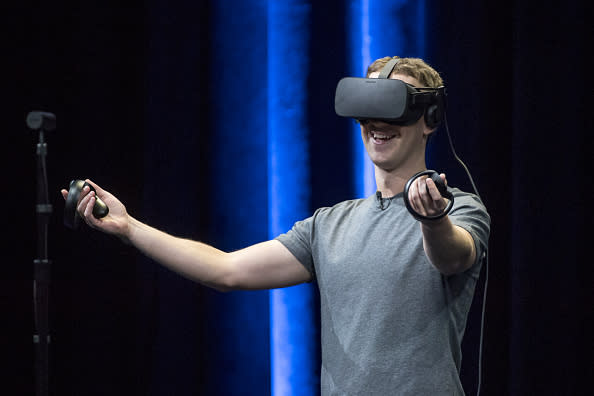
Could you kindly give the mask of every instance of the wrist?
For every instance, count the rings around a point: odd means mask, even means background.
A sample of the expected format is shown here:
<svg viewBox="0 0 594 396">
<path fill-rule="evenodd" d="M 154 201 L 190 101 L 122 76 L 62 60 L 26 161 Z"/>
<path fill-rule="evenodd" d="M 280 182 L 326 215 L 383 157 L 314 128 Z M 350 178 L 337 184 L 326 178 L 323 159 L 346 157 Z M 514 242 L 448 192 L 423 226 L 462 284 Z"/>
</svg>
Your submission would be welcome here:
<svg viewBox="0 0 594 396">
<path fill-rule="evenodd" d="M 128 214 L 126 214 L 126 220 L 125 224 L 122 228 L 121 232 L 117 233 L 120 240 L 127 244 L 132 244 L 134 228 L 136 228 L 135 224 L 139 222 L 138 221 Z"/>
<path fill-rule="evenodd" d="M 432 232 L 442 232 L 447 230 L 451 228 L 452 224 L 448 216 L 447 215 L 439 219 L 433 220 L 420 220 L 422 230 L 423 229 Z"/>
</svg>

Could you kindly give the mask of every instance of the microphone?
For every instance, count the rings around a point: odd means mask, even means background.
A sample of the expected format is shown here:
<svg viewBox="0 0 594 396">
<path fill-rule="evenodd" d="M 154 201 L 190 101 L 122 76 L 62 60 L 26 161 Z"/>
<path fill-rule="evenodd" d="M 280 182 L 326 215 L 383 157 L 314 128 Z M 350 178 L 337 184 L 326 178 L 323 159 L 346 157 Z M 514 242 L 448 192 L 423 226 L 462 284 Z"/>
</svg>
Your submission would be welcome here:
<svg viewBox="0 0 594 396">
<path fill-rule="evenodd" d="M 52 113 L 40 111 L 33 111 L 29 112 L 26 118 L 26 123 L 29 128 L 34 130 L 53 131 L 56 126 L 56 116 Z"/>
<path fill-rule="evenodd" d="M 380 209 L 383 210 L 384 210 L 384 204 L 381 191 L 377 191 L 376 193 L 376 197 L 378 201 Z"/>
</svg>

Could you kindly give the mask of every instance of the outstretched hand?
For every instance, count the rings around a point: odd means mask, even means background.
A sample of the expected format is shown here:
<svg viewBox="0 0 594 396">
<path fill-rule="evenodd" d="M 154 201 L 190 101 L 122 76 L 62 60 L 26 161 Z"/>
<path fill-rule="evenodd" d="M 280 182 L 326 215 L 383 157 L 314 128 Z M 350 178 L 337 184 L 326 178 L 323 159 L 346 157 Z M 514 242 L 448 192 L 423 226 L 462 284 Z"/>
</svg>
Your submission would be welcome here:
<svg viewBox="0 0 594 396">
<path fill-rule="evenodd" d="M 419 214 L 425 216 L 435 216 L 441 214 L 447 206 L 450 200 L 443 198 L 434 181 L 430 177 L 424 176 L 418 178 L 411 184 L 408 197 L 412 208 Z M 441 173 L 440 176 L 447 187 L 447 182 L 445 174 Z"/>
<path fill-rule="evenodd" d="M 123 239 L 127 239 L 129 228 L 129 217 L 125 207 L 117 198 L 110 193 L 104 190 L 93 182 L 87 179 L 86 182 L 93 186 L 96 192 L 91 191 L 89 187 L 85 186 L 81 192 L 77 206 L 77 211 L 81 218 L 91 227 L 110 234 L 113 234 Z M 107 216 L 99 219 L 94 217 L 92 213 L 97 195 L 109 208 L 109 212 Z M 61 193 L 65 200 L 68 195 L 68 191 L 62 188 Z"/>
</svg>

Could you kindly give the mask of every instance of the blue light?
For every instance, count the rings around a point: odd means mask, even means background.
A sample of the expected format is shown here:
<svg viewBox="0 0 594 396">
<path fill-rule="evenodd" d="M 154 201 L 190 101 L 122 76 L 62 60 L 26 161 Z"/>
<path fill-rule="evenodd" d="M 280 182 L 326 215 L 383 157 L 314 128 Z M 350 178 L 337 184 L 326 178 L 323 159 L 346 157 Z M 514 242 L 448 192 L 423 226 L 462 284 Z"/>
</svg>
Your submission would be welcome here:
<svg viewBox="0 0 594 396">
<path fill-rule="evenodd" d="M 269 234 L 271 238 L 290 229 L 294 222 L 306 218 L 311 214 L 309 206 L 310 196 L 307 114 L 307 78 L 309 67 L 309 25 L 311 6 L 309 1 L 292 0 L 280 2 L 272 1 L 268 3 L 268 160 Z M 307 284 L 289 288 L 270 291 L 271 361 L 271 389 L 273 395 L 312 395 L 318 392 L 316 347 L 318 343 L 314 317 L 315 308 L 313 285 Z"/>
<path fill-rule="evenodd" d="M 371 61 L 370 47 L 371 47 L 369 4 L 369 0 L 357 0 L 350 2 L 347 14 L 347 26 L 351 27 L 349 38 L 350 57 L 348 71 L 351 76 L 365 76 L 367 66 Z M 353 164 L 354 186 L 355 198 L 362 198 L 371 195 L 376 189 L 373 165 L 369 159 L 361 139 L 360 126 L 353 122 L 352 127 Z"/>
<path fill-rule="evenodd" d="M 268 74 L 268 182 L 269 236 L 273 238 L 290 229 L 294 222 L 310 216 L 310 193 L 307 115 L 307 81 L 310 64 L 309 54 L 311 1 L 290 0 L 281 2 L 268 2 L 267 60 Z M 319 389 L 317 346 L 319 341 L 315 321 L 314 288 L 310 284 L 270 291 L 271 377 L 271 393 L 276 396 L 317 394 Z M 350 75 L 363 76 L 369 63 L 376 58 L 393 55 L 406 56 L 422 56 L 424 51 L 424 1 L 380 1 L 359 0 L 349 2 L 345 24 L 350 30 L 348 36 L 350 55 L 348 61 Z M 355 196 L 362 197 L 373 194 L 376 188 L 373 173 L 373 165 L 368 158 L 361 140 L 359 129 L 355 124 L 353 136 L 355 179 Z"/>
<path fill-rule="evenodd" d="M 425 0 L 374 0 L 354 0 L 349 2 L 347 21 L 347 26 L 350 26 L 349 37 L 350 56 L 349 61 L 349 72 L 351 76 L 364 77 L 369 64 L 376 59 L 387 56 L 416 57 L 424 57 L 425 47 Z M 373 194 L 376 190 L 373 165 L 367 155 L 361 139 L 359 126 L 353 122 L 352 132 L 353 162 L 355 179 L 353 181 L 356 198 L 366 197 Z"/>
<path fill-rule="evenodd" d="M 267 179 L 267 92 L 263 88 L 266 72 L 266 51 L 267 30 L 265 22 L 267 17 L 267 5 L 260 0 L 218 0 L 209 6 L 210 27 L 208 32 L 211 50 L 206 52 L 194 47 L 195 58 L 188 64 L 189 72 L 198 72 L 190 69 L 198 63 L 208 62 L 210 71 L 208 97 L 204 97 L 201 91 L 180 91 L 196 96 L 201 106 L 208 105 L 209 120 L 205 131 L 209 136 L 209 178 L 204 180 L 195 179 L 192 167 L 181 172 L 187 183 L 200 183 L 201 193 L 209 196 L 209 224 L 213 225 L 209 230 L 208 242 L 225 251 L 232 251 L 260 242 L 268 237 Z M 206 340 L 204 359 L 208 364 L 201 375 L 208 379 L 201 384 L 200 393 L 212 395 L 243 395 L 248 388 L 253 394 L 267 395 L 270 387 L 269 296 L 267 291 L 241 291 L 226 293 L 204 291 L 203 335 Z M 186 100 L 177 92 L 164 99 L 174 103 Z M 171 40 L 166 44 L 167 51 L 176 51 L 176 42 Z M 160 62 L 169 62 L 168 56 L 162 56 Z M 194 34 L 186 40 L 198 40 Z M 167 23 L 176 24 L 174 19 Z"/>
</svg>

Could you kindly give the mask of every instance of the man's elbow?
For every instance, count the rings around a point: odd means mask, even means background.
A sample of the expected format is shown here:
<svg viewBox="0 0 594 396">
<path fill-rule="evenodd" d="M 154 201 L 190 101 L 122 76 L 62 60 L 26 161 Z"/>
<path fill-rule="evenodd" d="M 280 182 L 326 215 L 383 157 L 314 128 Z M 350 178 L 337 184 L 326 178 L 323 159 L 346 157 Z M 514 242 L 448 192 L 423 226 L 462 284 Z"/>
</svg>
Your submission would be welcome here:
<svg viewBox="0 0 594 396">
<path fill-rule="evenodd" d="M 451 263 L 447 265 L 436 266 L 436 267 L 440 272 L 442 274 L 445 276 L 449 276 L 458 274 L 463 272 L 470 268 L 466 266 L 461 264 L 451 264 Z"/>
<path fill-rule="evenodd" d="M 220 269 L 214 277 L 210 279 L 201 281 L 202 284 L 208 287 L 216 290 L 220 292 L 228 292 L 242 289 L 238 268 L 229 255 L 218 269 Z"/>
<path fill-rule="evenodd" d="M 452 260 L 446 260 L 442 263 L 434 264 L 437 269 L 445 276 L 449 276 L 465 272 L 466 271 L 471 268 L 475 261 L 476 256 L 473 250 L 470 254 L 466 255 L 463 257 Z"/>
</svg>

